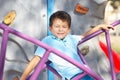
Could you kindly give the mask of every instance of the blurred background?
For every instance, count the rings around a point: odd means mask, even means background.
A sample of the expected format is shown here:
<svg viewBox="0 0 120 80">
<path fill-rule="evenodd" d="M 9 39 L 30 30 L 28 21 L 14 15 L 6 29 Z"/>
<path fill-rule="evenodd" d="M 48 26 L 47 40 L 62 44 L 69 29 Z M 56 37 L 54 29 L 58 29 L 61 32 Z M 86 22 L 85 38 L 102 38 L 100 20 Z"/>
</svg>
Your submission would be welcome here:
<svg viewBox="0 0 120 80">
<path fill-rule="evenodd" d="M 115 21 L 120 19 L 120 0 L 109 0 L 109 1 L 106 7 L 105 18 L 104 19 L 105 23 L 110 24 Z M 117 28 L 116 26 L 114 31 L 111 30 L 110 32 L 111 36 L 111 40 L 112 48 L 119 53 L 117 54 L 120 54 L 120 46 L 118 45 L 120 45 L 119 41 L 120 37 L 120 25 L 117 26 Z M 106 39 L 102 38 L 101 39 L 105 42 L 104 40 Z"/>
<path fill-rule="evenodd" d="M 110 24 L 115 21 L 119 19 L 120 19 L 120 0 L 0 0 L 0 22 L 2 22 L 4 17 L 9 11 L 14 10 L 16 11 L 17 15 L 13 24 L 9 26 L 23 33 L 39 40 L 48 35 L 48 27 L 49 12 L 52 13 L 58 10 L 63 10 L 67 12 L 71 15 L 72 19 L 71 29 L 72 29 L 71 33 L 76 35 L 81 34 L 91 28 L 91 27 L 101 23 L 105 23 Z M 18 37 L 10 34 L 7 49 L 5 61 L 4 74 L 4 80 L 12 80 L 16 76 L 20 77 L 25 68 L 28 63 L 32 58 L 34 55 L 34 50 L 35 52 L 37 46 L 25 40 L 21 39 Z M 86 46 L 90 46 L 90 51 L 88 55 L 85 58 L 88 62 L 91 68 L 100 75 L 106 80 L 111 80 L 111 76 L 109 72 L 110 68 L 109 67 L 109 63 L 104 53 L 101 49 L 99 45 L 99 41 L 97 37 L 86 44 L 88 45 Z M 111 41 L 112 47 L 119 55 L 120 53 L 120 42 L 119 44 L 120 36 L 120 29 L 119 24 L 114 31 L 110 31 Z M 77 3 L 78 3 L 89 10 L 86 14 L 83 14 L 75 12 L 75 7 Z M 46 68 L 40 75 L 40 80 L 48 80 L 48 72 Z M 100 34 L 100 40 L 105 44 L 104 34 Z M 0 30 L 0 41 L 1 43 L 2 34 L 3 30 Z M 54 4 L 48 9 L 48 5 L 53 1 Z M 55 80 L 59 80 L 57 79 L 55 75 Z M 85 45 L 81 46 L 84 47 L 84 46 Z"/>
</svg>

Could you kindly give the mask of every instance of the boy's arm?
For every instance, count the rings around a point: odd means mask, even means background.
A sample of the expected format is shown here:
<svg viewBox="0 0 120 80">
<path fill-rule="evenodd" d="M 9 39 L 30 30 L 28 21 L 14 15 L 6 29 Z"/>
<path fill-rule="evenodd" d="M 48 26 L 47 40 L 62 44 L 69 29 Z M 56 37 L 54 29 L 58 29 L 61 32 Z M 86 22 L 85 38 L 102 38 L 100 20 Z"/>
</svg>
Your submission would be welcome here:
<svg viewBox="0 0 120 80">
<path fill-rule="evenodd" d="M 34 56 L 27 66 L 22 75 L 20 79 L 21 80 L 26 80 L 27 76 L 28 78 L 29 73 L 33 72 L 32 71 L 36 66 L 40 60 L 40 57 L 38 56 Z"/>
<path fill-rule="evenodd" d="M 98 25 L 93 28 L 82 34 L 83 38 L 99 30 L 103 29 L 107 30 L 111 29 L 114 30 L 114 27 L 111 25 L 103 24 L 99 24 L 101 25 Z"/>
</svg>

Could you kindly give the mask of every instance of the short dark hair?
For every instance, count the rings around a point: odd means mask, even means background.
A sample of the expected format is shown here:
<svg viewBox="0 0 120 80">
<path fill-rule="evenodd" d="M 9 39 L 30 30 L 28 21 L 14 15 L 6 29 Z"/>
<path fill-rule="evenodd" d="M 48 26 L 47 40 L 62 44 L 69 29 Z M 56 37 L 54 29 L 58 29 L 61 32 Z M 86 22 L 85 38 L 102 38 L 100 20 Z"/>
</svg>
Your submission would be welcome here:
<svg viewBox="0 0 120 80">
<path fill-rule="evenodd" d="M 67 21 L 69 28 L 71 25 L 71 17 L 67 12 L 63 11 L 58 11 L 54 13 L 50 16 L 50 21 L 49 26 L 52 26 L 53 25 L 53 21 L 57 18 L 61 19 L 63 21 Z"/>
</svg>

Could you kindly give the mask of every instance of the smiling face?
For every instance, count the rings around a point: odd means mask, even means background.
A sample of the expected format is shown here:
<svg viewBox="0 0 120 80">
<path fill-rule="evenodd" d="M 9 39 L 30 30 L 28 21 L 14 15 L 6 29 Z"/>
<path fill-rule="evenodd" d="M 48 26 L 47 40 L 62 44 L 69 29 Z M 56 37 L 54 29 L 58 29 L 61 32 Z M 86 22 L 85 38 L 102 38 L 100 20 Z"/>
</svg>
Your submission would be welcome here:
<svg viewBox="0 0 120 80">
<path fill-rule="evenodd" d="M 60 39 L 64 39 L 66 35 L 70 32 L 70 28 L 67 21 L 65 19 L 64 21 L 58 18 L 54 19 L 53 23 L 50 27 L 50 31 L 51 31 L 53 35 Z"/>
</svg>

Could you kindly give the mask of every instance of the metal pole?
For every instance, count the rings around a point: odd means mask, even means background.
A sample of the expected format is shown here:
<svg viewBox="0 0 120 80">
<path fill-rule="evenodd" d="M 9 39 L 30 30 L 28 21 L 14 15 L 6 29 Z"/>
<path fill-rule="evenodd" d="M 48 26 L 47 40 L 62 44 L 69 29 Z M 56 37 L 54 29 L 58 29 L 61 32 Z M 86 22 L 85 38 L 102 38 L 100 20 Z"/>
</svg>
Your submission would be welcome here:
<svg viewBox="0 0 120 80">
<path fill-rule="evenodd" d="M 4 66 L 6 53 L 6 48 L 8 41 L 8 33 L 7 29 L 5 30 L 4 30 L 3 34 L 1 47 L 0 56 L 0 80 L 2 80 L 3 76 Z"/>
</svg>

